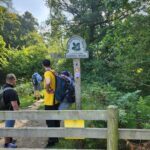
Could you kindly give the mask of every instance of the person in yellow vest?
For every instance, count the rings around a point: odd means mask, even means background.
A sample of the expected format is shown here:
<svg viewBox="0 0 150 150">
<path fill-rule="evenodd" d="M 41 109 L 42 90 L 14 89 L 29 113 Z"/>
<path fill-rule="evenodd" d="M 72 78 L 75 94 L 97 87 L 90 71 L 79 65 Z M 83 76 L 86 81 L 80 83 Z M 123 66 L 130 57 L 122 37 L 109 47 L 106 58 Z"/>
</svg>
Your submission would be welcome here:
<svg viewBox="0 0 150 150">
<path fill-rule="evenodd" d="M 45 110 L 58 110 L 59 104 L 55 99 L 54 93 L 55 89 L 55 81 L 56 83 L 55 79 L 54 70 L 51 69 L 51 65 L 50 60 L 46 59 L 44 60 L 43 61 L 43 66 L 45 70 L 44 77 L 44 90 L 45 88 L 44 95 L 44 100 Z M 48 127 L 60 127 L 60 121 L 58 120 L 46 120 L 46 123 Z M 48 144 L 47 142 L 46 148 L 52 147 L 53 146 L 58 142 L 58 138 L 53 138 L 53 137 L 48 139 Z"/>
</svg>

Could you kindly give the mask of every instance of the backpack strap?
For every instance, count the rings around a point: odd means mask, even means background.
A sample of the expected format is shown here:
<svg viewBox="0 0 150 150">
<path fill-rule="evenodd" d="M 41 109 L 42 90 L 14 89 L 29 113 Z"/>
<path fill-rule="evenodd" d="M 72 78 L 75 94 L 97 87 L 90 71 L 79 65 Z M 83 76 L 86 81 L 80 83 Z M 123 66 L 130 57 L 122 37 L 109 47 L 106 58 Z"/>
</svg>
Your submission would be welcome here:
<svg viewBox="0 0 150 150">
<path fill-rule="evenodd" d="M 10 89 L 14 89 L 11 87 L 7 87 L 3 89 L 2 90 L 2 94 L 1 92 L 3 99 L 4 103 L 5 103 L 3 95 L 4 95 L 4 92 Z M 5 105 L 5 107 L 6 107 L 6 106 Z"/>
<path fill-rule="evenodd" d="M 14 89 L 11 87 L 7 87 L 3 89 L 3 93 L 4 92 L 10 89 Z"/>
</svg>

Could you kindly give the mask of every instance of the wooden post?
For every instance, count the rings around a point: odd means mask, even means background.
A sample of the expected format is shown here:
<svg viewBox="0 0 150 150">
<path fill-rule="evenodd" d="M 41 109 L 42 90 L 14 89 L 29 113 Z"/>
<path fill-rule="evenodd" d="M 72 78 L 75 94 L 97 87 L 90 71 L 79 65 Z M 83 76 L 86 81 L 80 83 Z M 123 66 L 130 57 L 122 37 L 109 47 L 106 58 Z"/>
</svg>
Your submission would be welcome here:
<svg viewBox="0 0 150 150">
<path fill-rule="evenodd" d="M 77 110 L 81 110 L 81 74 L 80 63 L 80 59 L 73 59 L 74 72 L 75 84 L 75 92 L 76 104 L 76 108 Z"/>
<path fill-rule="evenodd" d="M 118 150 L 118 135 L 119 137 L 118 128 L 118 110 L 117 106 L 116 106 L 110 105 L 112 106 L 109 106 L 107 110 L 108 110 L 108 114 L 107 129 L 107 150 Z"/>
<path fill-rule="evenodd" d="M 86 52 L 86 44 L 85 40 L 82 37 L 75 35 L 73 36 L 68 40 L 67 45 L 68 53 L 66 54 L 66 58 L 73 58 L 74 73 L 75 83 L 75 92 L 76 104 L 76 108 L 77 110 L 81 110 L 81 82 L 80 61 L 81 58 L 89 58 L 89 54 L 87 50 Z"/>
</svg>

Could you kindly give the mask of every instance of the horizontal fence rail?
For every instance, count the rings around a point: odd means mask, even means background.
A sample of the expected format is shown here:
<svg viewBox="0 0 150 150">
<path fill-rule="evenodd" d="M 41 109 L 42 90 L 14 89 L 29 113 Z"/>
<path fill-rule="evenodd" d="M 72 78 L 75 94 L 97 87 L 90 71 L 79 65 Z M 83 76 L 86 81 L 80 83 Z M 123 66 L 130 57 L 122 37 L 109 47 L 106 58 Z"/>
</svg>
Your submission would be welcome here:
<svg viewBox="0 0 150 150">
<path fill-rule="evenodd" d="M 47 120 L 45 119 L 54 120 L 65 120 L 69 119 L 73 120 L 77 120 L 81 119 L 86 120 L 107 120 L 107 111 L 105 110 L 81 110 L 68 110 L 58 111 L 52 110 L 54 111 L 48 110 L 47 111 L 41 110 L 25 110 L 23 111 L 0 111 L 0 120 L 10 119 L 27 120 Z"/>
<path fill-rule="evenodd" d="M 37 128 L 31 127 L 27 127 L 29 128 L 23 128 L 19 129 L 9 128 L 6 129 L 6 128 L 0 130 L 0 135 L 3 136 L 9 136 L 18 137 L 19 134 L 19 137 L 76 137 L 85 138 L 83 137 L 89 138 L 93 138 L 106 139 L 107 137 L 107 129 L 101 128 L 47 128 L 35 127 Z"/>
<path fill-rule="evenodd" d="M 126 139 L 141 140 L 150 140 L 150 129 L 119 129 L 119 139 Z"/>
<path fill-rule="evenodd" d="M 149 140 L 150 140 L 150 130 L 148 129 L 119 129 L 118 126 L 118 110 L 116 106 L 109 106 L 107 110 L 66 110 L 60 111 L 54 110 L 56 111 L 34 110 L 6 111 L 0 111 L 0 120 L 6 120 L 10 119 L 21 120 L 71 120 L 102 120 L 107 121 L 107 128 L 56 128 L 38 127 L 34 127 L 12 128 L 0 128 L 0 137 L 10 137 L 8 136 L 17 137 L 63 137 L 70 138 L 68 137 L 75 138 L 92 138 L 103 139 L 107 139 L 107 150 L 118 150 L 118 139 Z"/>
<path fill-rule="evenodd" d="M 19 137 L 76 137 L 91 138 L 102 139 L 106 139 L 107 137 L 107 129 L 105 128 L 52 128 L 34 127 L 25 127 L 23 128 L 18 129 L 12 128 L 1 128 L 0 131 L 0 136 L 5 137 L 9 136 L 18 137 L 19 134 Z M 133 139 L 146 140 L 150 140 L 150 130 L 146 129 L 119 129 L 119 139 Z"/>
</svg>

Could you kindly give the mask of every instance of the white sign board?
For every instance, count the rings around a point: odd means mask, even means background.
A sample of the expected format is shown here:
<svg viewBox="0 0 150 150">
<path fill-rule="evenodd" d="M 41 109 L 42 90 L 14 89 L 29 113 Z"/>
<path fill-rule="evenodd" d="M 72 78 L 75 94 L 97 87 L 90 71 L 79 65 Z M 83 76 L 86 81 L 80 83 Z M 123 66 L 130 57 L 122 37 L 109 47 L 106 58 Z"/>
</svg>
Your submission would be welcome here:
<svg viewBox="0 0 150 150">
<path fill-rule="evenodd" d="M 86 52 L 86 43 L 84 39 L 79 36 L 74 35 L 76 36 L 71 37 L 68 42 L 67 45 L 68 53 L 66 54 L 66 58 L 89 58 L 89 54 L 87 50 Z"/>
</svg>

